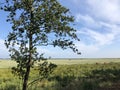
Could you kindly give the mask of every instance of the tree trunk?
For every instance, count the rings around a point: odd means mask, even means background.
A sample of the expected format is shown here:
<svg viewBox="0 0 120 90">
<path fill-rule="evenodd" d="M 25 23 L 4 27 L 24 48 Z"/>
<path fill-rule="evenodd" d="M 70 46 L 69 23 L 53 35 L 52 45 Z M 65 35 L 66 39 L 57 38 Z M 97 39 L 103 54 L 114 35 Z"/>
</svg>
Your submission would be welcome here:
<svg viewBox="0 0 120 90">
<path fill-rule="evenodd" d="M 30 31 L 29 45 L 29 58 L 28 62 L 26 66 L 27 66 L 26 69 L 26 71 L 23 82 L 23 89 L 21 90 L 27 90 L 27 87 L 29 76 L 31 66 L 32 58 L 32 51 L 31 53 L 32 49 L 32 35 Z"/>
<path fill-rule="evenodd" d="M 33 44 L 32 41 L 32 33 L 30 29 L 29 34 L 29 59 L 26 65 L 26 71 L 23 82 L 23 89 L 21 90 L 27 90 L 27 86 L 30 72 L 31 65 L 32 59 L 32 47 L 33 49 L 32 44 Z"/>
<path fill-rule="evenodd" d="M 27 90 L 27 86 L 30 72 L 31 65 L 32 59 L 32 53 L 33 45 L 32 38 L 33 40 L 32 36 L 33 38 L 32 33 L 32 29 L 33 31 L 32 27 L 29 31 L 28 29 L 29 33 L 29 59 L 27 65 L 26 63 L 27 68 L 26 66 L 26 71 L 23 82 L 23 89 L 21 90 Z M 31 26 L 33 23 L 33 19 L 32 21 L 33 18 L 32 5 L 31 3 L 31 14 L 30 12 L 31 18 Z"/>
<path fill-rule="evenodd" d="M 28 79 L 29 77 L 30 70 L 30 66 L 28 66 L 26 72 L 23 83 L 23 89 L 21 90 L 27 90 Z"/>
</svg>

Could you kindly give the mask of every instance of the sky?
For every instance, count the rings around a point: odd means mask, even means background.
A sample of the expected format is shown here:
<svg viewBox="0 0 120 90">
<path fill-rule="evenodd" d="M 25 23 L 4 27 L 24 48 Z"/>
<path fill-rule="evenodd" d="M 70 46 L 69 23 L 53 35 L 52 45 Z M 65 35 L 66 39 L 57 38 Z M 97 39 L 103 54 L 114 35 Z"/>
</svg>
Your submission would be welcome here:
<svg viewBox="0 0 120 90">
<path fill-rule="evenodd" d="M 81 55 L 78 55 L 72 52 L 73 51 L 69 49 L 65 50 L 61 50 L 60 48 L 55 48 L 50 46 L 48 47 L 40 47 L 38 48 L 38 52 L 45 53 L 46 58 L 47 57 L 58 58 L 120 58 L 120 0 L 57 0 L 64 6 L 70 9 L 70 14 L 74 16 L 75 20 L 75 24 L 74 28 L 77 30 L 77 34 L 80 39 L 80 42 L 76 41 L 75 43 L 78 49 L 81 53 Z M 6 17 L 7 13 L 0 11 L 0 58 L 8 58 L 9 56 L 8 50 L 6 48 L 4 44 L 4 40 L 5 40 L 9 31 L 11 31 L 11 26 L 10 24 L 6 22 Z"/>
</svg>

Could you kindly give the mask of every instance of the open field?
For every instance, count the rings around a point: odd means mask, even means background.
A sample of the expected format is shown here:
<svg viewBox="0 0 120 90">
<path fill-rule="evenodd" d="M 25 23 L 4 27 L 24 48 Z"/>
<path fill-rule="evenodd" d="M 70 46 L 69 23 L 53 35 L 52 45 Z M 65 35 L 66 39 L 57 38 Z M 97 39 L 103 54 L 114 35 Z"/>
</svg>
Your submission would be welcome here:
<svg viewBox="0 0 120 90">
<path fill-rule="evenodd" d="M 54 60 L 49 60 L 49 61 L 58 65 L 66 65 L 79 64 L 91 64 L 102 63 L 100 64 L 105 63 L 110 63 L 114 62 L 115 63 L 120 62 L 120 59 L 118 58 L 114 59 L 116 58 L 111 59 L 113 58 L 102 58 L 104 59 L 97 58 L 99 59 L 95 58 L 91 59 L 87 58 L 86 59 L 84 58 L 82 59 L 66 59 L 56 60 L 52 59 Z"/>
<path fill-rule="evenodd" d="M 58 65 L 66 65 L 79 64 L 94 64 L 99 63 L 97 64 L 102 63 L 100 64 L 109 63 L 113 63 L 111 62 L 115 63 L 119 63 L 120 61 L 120 59 L 118 58 L 108 58 L 98 59 L 100 58 L 96 59 L 98 58 L 94 59 L 95 58 L 91 59 L 86 59 L 88 58 L 84 59 L 86 58 L 82 59 L 57 59 L 59 60 L 55 59 L 49 60 L 48 61 Z M 14 66 L 16 66 L 16 62 L 11 60 L 0 60 L 0 68 L 10 68 Z"/>
<path fill-rule="evenodd" d="M 58 65 L 53 72 L 54 73 L 51 73 L 49 77 L 39 81 L 39 80 L 35 83 L 31 85 L 30 85 L 28 90 L 120 90 L 120 59 L 86 59 L 74 60 L 71 59 L 67 60 L 49 60 L 49 61 Z M 0 90 L 21 90 L 22 80 L 21 80 L 16 76 L 14 76 L 11 72 L 11 71 L 10 67 L 15 66 L 16 66 L 16 63 L 14 61 L 8 60 L 0 60 Z M 30 82 L 40 77 L 39 72 L 36 68 L 32 68 L 30 75 Z"/>
<path fill-rule="evenodd" d="M 10 68 L 16 66 L 16 62 L 11 60 L 0 60 L 0 68 Z"/>
</svg>

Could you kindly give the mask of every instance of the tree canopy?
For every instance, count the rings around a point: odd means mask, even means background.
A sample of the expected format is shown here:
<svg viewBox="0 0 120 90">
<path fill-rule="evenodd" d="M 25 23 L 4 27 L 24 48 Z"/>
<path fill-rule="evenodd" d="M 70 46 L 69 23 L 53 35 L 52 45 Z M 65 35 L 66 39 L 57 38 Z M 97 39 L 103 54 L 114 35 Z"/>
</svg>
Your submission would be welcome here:
<svg viewBox="0 0 120 90">
<path fill-rule="evenodd" d="M 46 46 L 51 45 L 55 47 L 57 46 L 63 49 L 71 48 L 70 49 L 79 54 L 80 54 L 74 43 L 74 40 L 80 41 L 79 40 L 76 34 L 76 31 L 73 27 L 72 29 L 72 24 L 74 21 L 74 17 L 70 15 L 69 10 L 63 6 L 56 0 L 5 0 L 6 2 L 2 8 L 5 11 L 9 13 L 9 14 L 7 17 L 7 22 L 10 22 L 12 25 L 12 30 L 7 37 L 7 38 L 5 41 L 5 43 L 7 47 L 11 53 L 10 54 L 11 58 L 17 62 L 18 64 L 16 68 L 13 68 L 14 71 L 21 76 L 22 76 L 24 81 L 23 86 L 23 90 L 26 90 L 29 76 L 30 68 L 34 66 L 34 62 L 37 60 L 41 60 L 44 59 L 43 54 L 41 54 L 38 52 L 37 51 L 37 46 Z"/>
</svg>

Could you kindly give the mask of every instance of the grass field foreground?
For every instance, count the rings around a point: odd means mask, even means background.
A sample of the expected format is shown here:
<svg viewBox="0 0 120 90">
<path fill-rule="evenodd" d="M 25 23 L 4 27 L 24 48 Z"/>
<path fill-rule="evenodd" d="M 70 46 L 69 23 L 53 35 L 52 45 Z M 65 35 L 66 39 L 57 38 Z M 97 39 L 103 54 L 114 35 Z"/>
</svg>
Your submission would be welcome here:
<svg viewBox="0 0 120 90">
<path fill-rule="evenodd" d="M 92 60 L 89 59 L 85 60 L 48 60 L 58 65 L 56 69 L 54 71 L 49 77 L 49 78 L 41 80 L 29 86 L 29 90 L 120 90 L 120 63 L 119 59 L 110 59 L 108 62 L 108 59 L 99 60 L 101 59 L 95 60 L 96 59 Z M 3 61 L 1 60 L 0 64 L 4 63 L 3 64 L 0 69 L 0 90 L 21 90 L 21 83 L 22 83 L 17 76 L 14 76 L 11 72 L 11 71 L 10 67 L 15 66 L 16 66 L 16 63 L 13 61 Z M 30 82 L 40 77 L 36 68 L 33 68 L 30 74 Z M 3 66 L 4 65 L 6 66 Z"/>
</svg>

